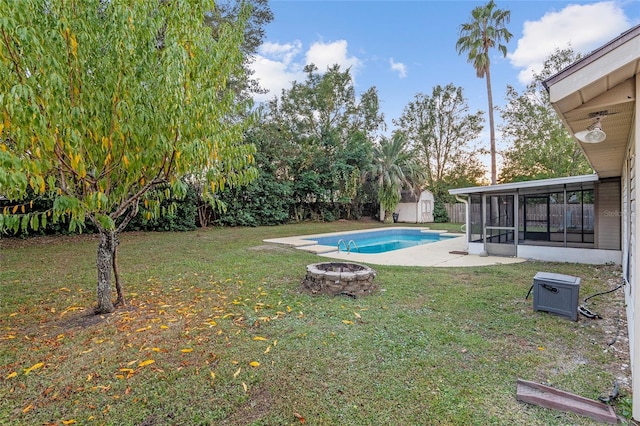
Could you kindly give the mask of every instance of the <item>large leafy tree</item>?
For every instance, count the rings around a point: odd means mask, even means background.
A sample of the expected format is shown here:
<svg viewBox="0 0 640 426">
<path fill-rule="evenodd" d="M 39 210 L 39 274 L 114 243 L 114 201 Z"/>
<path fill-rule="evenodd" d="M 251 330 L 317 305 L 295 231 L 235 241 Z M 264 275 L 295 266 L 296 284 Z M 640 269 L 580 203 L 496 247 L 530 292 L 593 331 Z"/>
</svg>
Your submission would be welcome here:
<svg viewBox="0 0 640 426">
<path fill-rule="evenodd" d="M 292 219 L 299 220 L 313 217 L 334 216 L 339 212 L 339 206 L 356 206 L 362 183 L 360 177 L 370 164 L 372 143 L 385 123 L 379 109 L 377 90 L 373 87 L 357 97 L 349 69 L 342 71 L 338 65 L 331 66 L 324 73 L 320 73 L 315 65 L 311 64 L 305 67 L 306 77 L 305 81 L 293 83 L 290 89 L 284 90 L 278 99 L 274 99 L 265 107 L 265 118 L 262 124 L 267 131 L 264 136 L 278 142 L 274 144 L 261 144 L 266 147 L 274 147 L 278 151 L 271 157 L 280 179 L 291 181 L 293 205 Z M 332 211 L 320 211 L 323 205 L 330 205 Z"/>
<path fill-rule="evenodd" d="M 261 88 L 258 81 L 253 78 L 254 71 L 250 69 L 250 64 L 253 60 L 258 49 L 263 42 L 265 34 L 265 27 L 272 21 L 274 17 L 267 0 L 246 0 L 242 1 L 232 0 L 219 0 L 215 2 L 215 8 L 205 14 L 205 23 L 211 28 L 213 37 L 216 41 L 224 32 L 225 26 L 234 22 L 240 17 L 247 12 L 247 5 L 251 8 L 246 20 L 241 48 L 243 56 L 243 62 L 242 73 L 234 77 L 230 85 L 237 92 L 241 95 L 241 100 L 255 93 L 264 93 L 265 89 Z"/>
<path fill-rule="evenodd" d="M 504 161 L 500 176 L 501 182 L 509 182 L 579 175 L 593 172 L 582 152 L 558 117 L 550 102 L 548 93 L 542 86 L 542 81 L 580 58 L 570 47 L 562 50 L 558 49 L 545 60 L 542 71 L 535 74 L 523 93 L 519 93 L 510 85 L 507 89 L 507 104 L 501 111 L 503 123 L 500 129 L 510 143 L 508 149 L 503 153 Z"/>
<path fill-rule="evenodd" d="M 161 213 L 159 207 L 166 191 L 154 191 L 160 187 L 170 189 L 173 194 L 184 195 L 187 187 L 179 177 L 203 170 L 209 184 L 202 189 L 211 195 L 221 188 L 243 184 L 256 176 L 252 165 L 254 146 L 241 144 L 245 122 L 236 118 L 248 106 L 236 101 L 235 91 L 227 89 L 226 81 L 242 72 L 243 19 L 222 25 L 216 40 L 204 22 L 205 14 L 215 7 L 212 1 L 155 2 L 97 1 L 56 2 L 27 0 L 0 2 L 0 111 L 2 115 L 0 153 L 0 193 L 17 203 L 13 208 L 4 209 L 0 218 L 1 228 L 36 227 L 68 216 L 72 229 L 89 220 L 96 226 L 100 236 L 97 257 L 97 314 L 114 311 L 111 295 L 111 270 L 115 272 L 118 297 L 116 304 L 124 302 L 117 274 L 116 253 L 118 234 L 142 206 L 148 216 Z M 29 190 L 55 197 L 53 208 L 44 212 L 30 211 L 28 206 L 18 204 Z"/>
<path fill-rule="evenodd" d="M 483 115 L 481 111 L 471 114 L 461 87 L 455 87 L 452 83 L 444 87 L 439 85 L 433 88 L 431 96 L 419 93 L 405 106 L 401 117 L 393 123 L 404 132 L 426 174 L 426 183 L 437 196 L 443 196 L 449 188 L 477 183 L 486 170 L 478 158 L 478 150 L 471 145 L 479 136 L 482 129 Z"/>
<path fill-rule="evenodd" d="M 457 54 L 467 53 L 467 60 L 475 68 L 477 77 L 485 79 L 487 92 L 490 136 L 491 176 L 491 183 L 495 184 L 497 179 L 496 158 L 496 147 L 492 89 L 490 67 L 490 50 L 495 48 L 506 57 L 507 47 L 502 42 L 508 43 L 512 35 L 506 27 L 510 20 L 510 11 L 497 9 L 495 1 L 491 0 L 485 5 L 472 9 L 470 21 L 461 25 L 460 29 L 459 38 L 456 44 Z"/>
<path fill-rule="evenodd" d="M 380 204 L 381 212 L 384 212 L 384 221 L 390 221 L 392 213 L 400 201 L 401 197 L 401 190 L 405 189 L 414 192 L 419 191 L 424 183 L 424 173 L 411 150 L 406 136 L 403 132 L 397 131 L 390 138 L 383 138 L 373 149 L 373 161 L 369 172 L 377 184 L 378 200 Z"/>
</svg>

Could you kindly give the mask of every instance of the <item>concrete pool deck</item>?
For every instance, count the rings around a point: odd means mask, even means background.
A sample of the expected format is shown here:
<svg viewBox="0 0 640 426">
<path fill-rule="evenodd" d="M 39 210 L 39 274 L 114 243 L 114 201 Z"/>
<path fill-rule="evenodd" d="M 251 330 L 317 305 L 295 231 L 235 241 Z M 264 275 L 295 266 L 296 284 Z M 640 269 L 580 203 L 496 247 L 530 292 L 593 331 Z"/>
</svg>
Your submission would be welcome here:
<svg viewBox="0 0 640 426">
<path fill-rule="evenodd" d="M 483 266 L 519 263 L 527 260 L 522 258 L 493 256 L 482 257 L 478 255 L 460 254 L 467 251 L 467 245 L 463 234 L 444 233 L 448 235 L 459 235 L 459 237 L 378 254 L 362 254 L 353 252 L 348 253 L 343 250 L 338 252 L 336 247 L 332 247 L 313 244 L 313 237 L 343 234 L 346 232 L 318 234 L 262 240 L 267 243 L 280 244 L 317 254 L 324 257 L 367 264 L 409 266 L 444 267 L 460 267 Z M 368 232 L 374 229 L 353 232 Z"/>
</svg>

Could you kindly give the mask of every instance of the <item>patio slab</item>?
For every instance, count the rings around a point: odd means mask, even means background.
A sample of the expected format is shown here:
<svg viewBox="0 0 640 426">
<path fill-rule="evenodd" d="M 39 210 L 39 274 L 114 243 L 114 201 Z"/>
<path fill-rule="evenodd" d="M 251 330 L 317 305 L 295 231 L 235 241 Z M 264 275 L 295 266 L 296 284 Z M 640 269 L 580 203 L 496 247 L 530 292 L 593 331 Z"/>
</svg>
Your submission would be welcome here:
<svg viewBox="0 0 640 426">
<path fill-rule="evenodd" d="M 319 255 L 319 256 L 353 262 L 381 265 L 416 266 L 441 267 L 459 267 L 482 266 L 519 263 L 527 260 L 522 258 L 493 256 L 482 257 L 478 255 L 460 254 L 460 252 L 465 252 L 467 248 L 464 235 L 447 233 L 450 235 L 459 235 L 458 237 L 445 240 L 377 254 L 362 254 L 353 252 L 337 251 L 336 247 L 316 245 L 308 240 L 316 235 L 298 236 L 264 240 L 264 242 L 282 244 Z M 362 230 L 366 232 L 371 230 Z"/>
</svg>

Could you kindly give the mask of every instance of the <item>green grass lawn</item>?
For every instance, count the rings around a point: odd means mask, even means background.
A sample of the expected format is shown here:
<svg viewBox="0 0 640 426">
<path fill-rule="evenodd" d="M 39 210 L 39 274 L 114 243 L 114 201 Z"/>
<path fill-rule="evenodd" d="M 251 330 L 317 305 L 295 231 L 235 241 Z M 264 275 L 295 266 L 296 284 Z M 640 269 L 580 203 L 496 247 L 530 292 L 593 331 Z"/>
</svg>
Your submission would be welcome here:
<svg viewBox="0 0 640 426">
<path fill-rule="evenodd" d="M 532 299 L 524 300 L 538 270 L 581 276 L 581 298 L 611 288 L 618 269 L 571 264 L 527 262 L 523 264 L 452 269 L 376 266 L 379 291 L 363 298 L 313 296 L 299 291 L 307 264 L 325 260 L 309 253 L 263 243 L 262 239 L 379 226 L 374 223 L 334 222 L 256 228 L 210 229 L 184 233 L 129 233 L 121 236 L 119 265 L 129 305 L 108 316 L 90 316 L 95 300 L 95 236 L 40 238 L 23 241 L 0 240 L 0 424 L 35 425 L 71 424 L 104 425 L 455 425 L 589 425 L 588 419 L 517 402 L 515 398 L 517 377 L 543 383 L 593 399 L 609 393 L 626 359 L 606 344 L 620 331 L 604 325 L 621 324 L 624 314 L 620 291 L 590 300 L 590 307 L 618 316 L 607 321 L 582 318 L 577 322 L 532 310 Z M 617 405 L 618 414 L 628 406 Z"/>
</svg>

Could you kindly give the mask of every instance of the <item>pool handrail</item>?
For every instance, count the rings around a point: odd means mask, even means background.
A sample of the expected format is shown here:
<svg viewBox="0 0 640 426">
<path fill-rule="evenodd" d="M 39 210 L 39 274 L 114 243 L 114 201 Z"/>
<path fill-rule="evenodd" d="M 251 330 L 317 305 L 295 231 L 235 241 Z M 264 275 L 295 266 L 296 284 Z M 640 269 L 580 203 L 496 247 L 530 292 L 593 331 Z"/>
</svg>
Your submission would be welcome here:
<svg viewBox="0 0 640 426">
<path fill-rule="evenodd" d="M 360 252 L 359 248 L 354 240 L 349 240 L 348 244 L 344 239 L 340 239 L 337 244 L 337 250 L 340 254 L 341 244 L 344 245 L 345 251 L 349 254 L 350 254 L 352 246 L 358 251 L 356 252 Z"/>
</svg>

